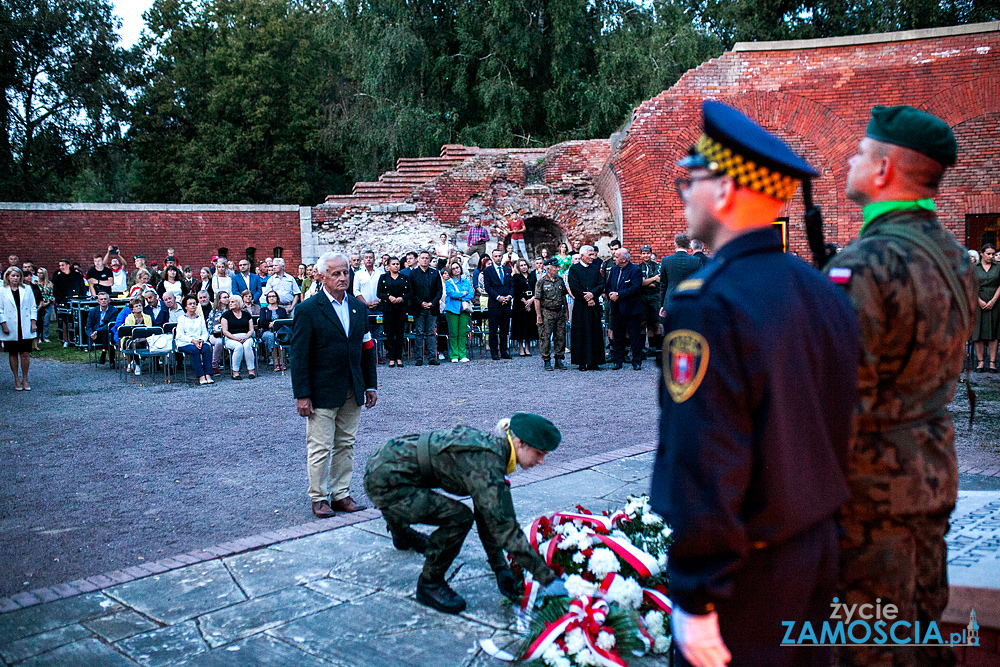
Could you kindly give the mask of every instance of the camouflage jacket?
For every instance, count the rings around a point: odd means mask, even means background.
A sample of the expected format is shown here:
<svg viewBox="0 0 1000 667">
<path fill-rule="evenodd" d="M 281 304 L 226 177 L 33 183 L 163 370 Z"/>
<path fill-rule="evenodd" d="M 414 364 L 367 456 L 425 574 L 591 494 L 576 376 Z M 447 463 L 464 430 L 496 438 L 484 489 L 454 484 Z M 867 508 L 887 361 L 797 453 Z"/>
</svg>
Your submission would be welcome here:
<svg viewBox="0 0 1000 667">
<path fill-rule="evenodd" d="M 497 544 L 510 555 L 514 563 L 531 572 L 545 586 L 555 578 L 554 573 L 531 547 L 516 518 L 510 491 L 505 475 L 510 453 L 510 443 L 494 435 L 465 426 L 460 425 L 453 428 L 431 432 L 429 442 L 430 461 L 435 480 L 434 488 L 441 488 L 452 494 L 471 497 L 476 510 L 482 517 L 495 540 L 483 540 L 491 568 L 495 569 L 506 564 L 503 554 L 491 546 Z M 423 486 L 415 446 L 419 434 L 397 437 L 387 442 L 374 456 L 368 467 L 368 474 L 377 474 L 383 482 L 401 486 Z"/>
<path fill-rule="evenodd" d="M 957 465 L 952 421 L 946 407 L 954 395 L 974 317 L 977 291 L 975 275 L 968 254 L 951 233 L 941 225 L 932 211 L 897 211 L 884 214 L 869 223 L 858 238 L 832 259 L 826 271 L 840 267 L 838 282 L 843 283 L 859 315 L 862 344 L 859 368 L 859 401 L 856 430 L 851 449 L 848 480 L 852 495 L 844 509 L 855 515 L 870 516 L 932 513 L 952 510 L 957 496 Z M 879 233 L 887 223 L 911 226 L 938 243 L 964 289 L 972 317 L 968 327 L 963 326 L 960 308 L 938 267 L 925 252 L 906 240 Z"/>
</svg>

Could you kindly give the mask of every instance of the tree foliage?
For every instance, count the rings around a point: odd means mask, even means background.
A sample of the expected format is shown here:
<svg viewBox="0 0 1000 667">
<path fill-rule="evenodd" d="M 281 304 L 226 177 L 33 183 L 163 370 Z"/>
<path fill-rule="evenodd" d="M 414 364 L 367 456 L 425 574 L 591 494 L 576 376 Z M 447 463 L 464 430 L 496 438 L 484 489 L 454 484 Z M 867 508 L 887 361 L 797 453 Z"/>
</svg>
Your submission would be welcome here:
<svg viewBox="0 0 1000 667">
<path fill-rule="evenodd" d="M 117 46 L 110 0 L 0 0 L 0 76 L 6 93 L 0 101 L 0 183 L 5 199 L 316 204 L 327 194 L 349 192 L 354 181 L 375 179 L 401 156 L 434 156 L 445 142 L 498 147 L 542 146 L 565 140 L 607 136 L 621 128 L 636 105 L 673 84 L 682 74 L 739 41 L 821 37 L 1000 19 L 994 0 L 490 0 L 156 0 L 146 15 L 143 37 L 130 53 Z"/>
</svg>

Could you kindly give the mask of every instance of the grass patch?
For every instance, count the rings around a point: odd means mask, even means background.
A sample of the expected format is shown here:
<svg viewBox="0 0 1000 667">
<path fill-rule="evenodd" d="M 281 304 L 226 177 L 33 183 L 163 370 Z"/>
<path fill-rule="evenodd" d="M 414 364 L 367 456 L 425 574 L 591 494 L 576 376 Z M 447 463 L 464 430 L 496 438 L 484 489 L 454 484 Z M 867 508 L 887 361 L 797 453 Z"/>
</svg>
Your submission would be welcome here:
<svg viewBox="0 0 1000 667">
<path fill-rule="evenodd" d="M 49 334 L 50 342 L 39 342 L 40 350 L 32 352 L 32 357 L 38 359 L 46 359 L 69 363 L 88 363 L 88 353 L 86 348 L 79 348 L 72 346 L 63 349 L 62 343 L 59 339 L 59 331 L 56 323 L 52 321 Z"/>
</svg>

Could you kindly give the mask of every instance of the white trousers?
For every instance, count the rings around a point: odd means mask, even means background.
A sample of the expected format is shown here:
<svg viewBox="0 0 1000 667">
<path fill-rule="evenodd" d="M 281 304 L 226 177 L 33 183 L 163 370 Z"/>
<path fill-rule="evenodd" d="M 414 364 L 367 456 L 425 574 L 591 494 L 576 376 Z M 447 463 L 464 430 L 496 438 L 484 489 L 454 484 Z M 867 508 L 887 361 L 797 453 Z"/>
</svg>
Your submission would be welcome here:
<svg viewBox="0 0 1000 667">
<path fill-rule="evenodd" d="M 253 336 L 243 341 L 242 343 L 229 338 L 225 338 L 225 347 L 232 352 L 232 368 L 233 372 L 239 372 L 242 361 L 246 359 L 248 371 L 255 371 L 255 348 L 256 342 Z"/>
</svg>

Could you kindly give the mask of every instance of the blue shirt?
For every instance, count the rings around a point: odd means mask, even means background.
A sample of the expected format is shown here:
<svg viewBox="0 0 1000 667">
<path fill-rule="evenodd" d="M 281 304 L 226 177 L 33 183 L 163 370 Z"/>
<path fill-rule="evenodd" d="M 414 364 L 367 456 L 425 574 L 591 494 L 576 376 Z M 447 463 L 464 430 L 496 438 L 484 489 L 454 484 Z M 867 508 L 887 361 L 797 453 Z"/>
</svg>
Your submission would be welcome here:
<svg viewBox="0 0 1000 667">
<path fill-rule="evenodd" d="M 463 277 L 457 280 L 452 278 L 446 281 L 446 301 L 444 311 L 459 315 L 462 311 L 462 301 L 472 301 L 474 295 L 474 291 L 470 282 L 467 278 Z"/>
</svg>

